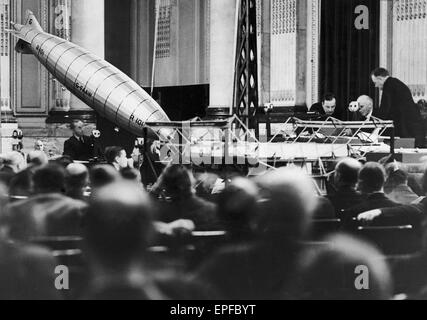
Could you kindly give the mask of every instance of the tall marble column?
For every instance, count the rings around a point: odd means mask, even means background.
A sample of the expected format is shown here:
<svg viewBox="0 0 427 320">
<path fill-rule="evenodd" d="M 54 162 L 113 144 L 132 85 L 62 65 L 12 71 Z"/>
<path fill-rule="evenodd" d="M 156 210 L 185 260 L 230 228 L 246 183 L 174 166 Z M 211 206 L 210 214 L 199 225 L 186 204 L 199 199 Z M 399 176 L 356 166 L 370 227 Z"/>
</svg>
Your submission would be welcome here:
<svg viewBox="0 0 427 320">
<path fill-rule="evenodd" d="M 257 0 L 257 7 L 258 23 L 257 27 L 258 37 L 258 56 L 259 88 L 260 106 L 267 105 L 271 102 L 270 93 L 271 88 L 270 88 L 271 52 L 271 0 Z"/>
<path fill-rule="evenodd" d="M 105 34 L 104 4 L 104 0 L 72 0 L 72 20 L 71 24 L 72 36 L 72 42 L 73 42 L 95 54 L 101 58 L 104 58 L 105 52 L 105 46 L 104 42 Z M 71 102 L 71 111 L 87 111 L 92 110 L 77 98 L 72 95 Z"/>
<path fill-rule="evenodd" d="M 236 25 L 236 0 L 214 0 L 210 2 L 210 109 L 231 109 L 233 99 L 234 73 L 236 37 L 235 33 Z"/>
</svg>

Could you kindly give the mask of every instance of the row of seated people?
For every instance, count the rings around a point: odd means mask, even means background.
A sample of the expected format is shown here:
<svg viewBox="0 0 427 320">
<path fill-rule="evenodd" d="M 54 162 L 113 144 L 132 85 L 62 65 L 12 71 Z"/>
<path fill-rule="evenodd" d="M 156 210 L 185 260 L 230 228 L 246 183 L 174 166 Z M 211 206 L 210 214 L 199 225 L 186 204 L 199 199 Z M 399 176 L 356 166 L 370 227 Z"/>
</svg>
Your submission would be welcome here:
<svg viewBox="0 0 427 320">
<path fill-rule="evenodd" d="M 416 192 L 408 185 L 409 181 L 408 174 L 406 170 L 402 164 L 395 162 L 384 165 L 373 162 L 364 165 L 355 159 L 349 158 L 344 159 L 337 163 L 328 195 L 321 200 L 315 214 L 317 218 L 335 218 L 344 219 L 355 218 L 360 214 L 374 209 L 396 207 L 403 205 L 418 204 L 423 202 L 425 191 L 421 191 L 426 182 L 422 181 L 412 183 Z"/>
<path fill-rule="evenodd" d="M 1 236 L 0 299 L 50 299 L 61 298 L 54 286 L 55 268 L 58 262 L 52 252 L 34 245 L 35 240 L 45 237 L 78 237 L 82 239 L 81 247 L 85 264 L 84 285 L 74 298 L 87 299 L 342 299 L 389 299 L 393 297 L 393 279 L 390 267 L 382 253 L 364 241 L 348 235 L 330 235 L 321 246 L 309 246 L 307 242 L 318 200 L 312 179 L 298 169 L 280 169 L 255 179 L 235 178 L 218 195 L 216 205 L 196 196 L 196 186 L 191 172 L 182 165 L 174 165 L 167 167 L 149 194 L 135 175 L 121 173 L 114 167 L 95 167 L 89 172 L 79 165 L 71 163 L 64 168 L 58 165 L 34 164 L 23 171 L 14 166 L 15 175 L 5 187 L 4 195 L 23 191 L 26 183 L 16 183 L 13 179 L 28 170 L 28 199 L 10 202 L 9 198 L 3 196 L 0 215 Z M 216 250 L 209 253 L 199 265 L 183 272 L 152 260 L 148 252 L 160 235 L 176 237 L 199 230 L 215 230 L 224 229 L 230 237 Z M 353 286 L 357 266 L 368 266 L 370 274 L 370 290 L 361 290 Z M 424 273 L 420 273 L 414 297 L 422 297 L 422 289 L 427 283 Z M 90 183 L 91 195 L 85 194 L 87 179 Z M 74 186 L 74 192 L 70 193 L 70 186 Z"/>
</svg>

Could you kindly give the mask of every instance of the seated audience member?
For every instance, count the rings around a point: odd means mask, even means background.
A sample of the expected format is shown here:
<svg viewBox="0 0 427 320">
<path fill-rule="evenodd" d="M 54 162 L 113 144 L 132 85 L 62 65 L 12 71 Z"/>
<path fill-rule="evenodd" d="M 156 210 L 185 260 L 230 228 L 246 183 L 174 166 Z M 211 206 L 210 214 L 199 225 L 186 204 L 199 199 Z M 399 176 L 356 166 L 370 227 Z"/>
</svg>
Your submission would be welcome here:
<svg viewBox="0 0 427 320">
<path fill-rule="evenodd" d="M 65 173 L 61 167 L 49 165 L 36 170 L 33 178 L 34 184 L 34 192 L 36 195 L 28 199 L 11 204 L 7 209 L 3 222 L 11 239 L 26 241 L 39 237 L 60 236 L 76 236 L 81 235 L 81 224 L 82 214 L 86 203 L 69 198 L 64 195 Z"/>
<path fill-rule="evenodd" d="M 172 165 L 167 167 L 160 177 L 159 180 L 153 188 L 152 193 L 162 198 L 159 204 L 159 214 L 158 221 L 168 223 L 178 220 L 189 220 L 193 222 L 197 230 L 211 230 L 216 227 L 217 223 L 216 214 L 216 206 L 196 196 L 194 186 L 194 179 L 192 173 L 182 165 Z"/>
<path fill-rule="evenodd" d="M 387 180 L 385 184 L 385 192 L 388 198 L 400 204 L 405 204 L 403 205 L 411 204 L 419 198 L 412 190 L 408 185 L 408 175 L 402 164 L 394 162 L 387 165 L 386 168 Z"/>
<path fill-rule="evenodd" d="M 196 277 L 206 282 L 206 286 L 215 288 L 224 300 L 258 300 L 281 299 L 289 284 L 295 276 L 297 260 L 301 251 L 301 240 L 305 238 L 309 230 L 313 211 L 316 205 L 316 193 L 311 179 L 300 170 L 296 169 L 283 168 L 258 178 L 261 198 L 260 203 L 259 218 L 256 223 L 258 236 L 253 242 L 248 242 L 223 248 L 201 267 Z"/>
<path fill-rule="evenodd" d="M 326 93 L 323 98 L 321 102 L 316 103 L 312 105 L 309 111 L 318 113 L 322 119 L 325 119 L 329 117 L 333 117 L 340 120 L 343 118 L 343 111 L 342 109 L 337 107 L 337 101 L 335 95 L 331 93 Z"/>
<path fill-rule="evenodd" d="M 92 189 L 96 188 L 100 188 L 108 185 L 109 184 L 119 181 L 121 177 L 119 173 L 116 169 L 109 165 L 99 165 L 92 168 L 91 169 L 89 173 L 89 177 L 90 183 Z"/>
<path fill-rule="evenodd" d="M 196 194 L 200 197 L 208 201 L 215 203 L 217 203 L 219 194 L 224 190 L 224 185 L 223 181 L 218 175 L 210 173 L 203 173 L 195 176 L 196 180 Z"/>
<path fill-rule="evenodd" d="M 144 158 L 145 163 L 140 168 L 141 175 L 145 186 L 148 188 L 150 188 L 157 182 L 158 178 L 161 174 L 165 168 L 164 164 L 160 162 L 161 158 L 161 145 L 160 141 L 156 140 L 148 139 L 147 142 L 147 151 L 145 155 L 145 160 Z"/>
<path fill-rule="evenodd" d="M 28 167 L 17 174 L 10 180 L 10 185 L 9 190 L 10 200 L 13 201 L 21 200 L 30 197 L 34 192 L 34 186 L 33 182 L 34 172 L 39 168 L 43 166 L 48 164 L 48 160 L 46 154 L 40 151 L 32 151 L 28 154 L 27 159 Z"/>
<path fill-rule="evenodd" d="M 84 221 L 84 236 L 86 253 L 91 270 L 92 278 L 89 289 L 84 299 L 107 300 L 157 300 L 165 298 L 157 287 L 144 266 L 144 253 L 147 248 L 153 232 L 152 215 L 152 206 L 148 195 L 137 190 L 133 184 L 121 182 L 98 189 L 92 193 L 87 212 Z"/>
<path fill-rule="evenodd" d="M 318 197 L 317 202 L 317 204 L 313 214 L 313 219 L 317 220 L 330 219 L 336 219 L 337 215 L 336 214 L 335 209 L 331 202 L 325 197 Z"/>
<path fill-rule="evenodd" d="M 126 151 L 122 147 L 118 147 L 115 146 L 111 147 L 107 147 L 105 151 L 105 156 L 107 163 L 111 165 L 118 171 L 128 167 L 129 166 Z"/>
<path fill-rule="evenodd" d="M 252 224 L 258 213 L 258 202 L 259 198 L 258 193 L 259 191 L 255 183 L 247 179 L 241 178 L 235 178 L 218 197 L 218 213 L 219 225 L 227 231 L 228 237 L 231 241 L 239 242 L 246 241 L 253 238 L 254 234 L 254 227 Z"/>
<path fill-rule="evenodd" d="M 73 164 L 75 163 L 69 165 L 66 169 L 65 186 L 65 195 L 71 198 L 78 200 L 82 200 L 82 201 L 86 200 L 85 193 L 87 187 L 89 183 L 88 179 L 89 177 L 89 173 L 87 167 L 82 164 Z"/>
<path fill-rule="evenodd" d="M 47 156 L 44 152 L 40 151 L 31 151 L 27 156 L 27 163 L 29 167 L 38 167 L 42 166 L 47 165 L 49 161 Z"/>
<path fill-rule="evenodd" d="M 393 293 L 391 273 L 382 254 L 369 244 L 348 236 L 342 235 L 337 235 L 326 239 L 327 245 L 310 250 L 304 254 L 299 270 L 301 282 L 298 285 L 297 291 L 302 293 L 297 295 L 299 299 L 314 300 L 384 300 L 391 299 Z M 357 288 L 355 284 L 366 285 L 365 289 Z M 360 272 L 368 272 L 367 278 L 363 278 Z M 360 275 L 360 281 L 356 279 Z M 362 267 L 361 271 L 356 271 Z"/>
<path fill-rule="evenodd" d="M 35 173 L 33 179 L 34 180 L 35 194 L 52 194 L 50 193 L 59 194 L 63 194 L 65 191 L 65 177 L 66 171 L 61 167 L 57 165 L 48 165 L 38 169 Z"/>
<path fill-rule="evenodd" d="M 345 211 L 344 218 L 349 219 L 357 217 L 361 213 L 375 209 L 389 207 L 397 207 L 399 204 L 389 199 L 384 192 L 384 186 L 386 179 L 386 175 L 384 167 L 375 162 L 369 162 L 363 166 L 359 173 L 358 180 L 358 189 L 366 198 L 363 202 Z"/>
<path fill-rule="evenodd" d="M 65 155 L 60 157 L 55 160 L 51 160 L 50 163 L 56 164 L 59 165 L 65 169 L 71 164 L 74 163 L 73 159 L 70 157 Z"/>
<path fill-rule="evenodd" d="M 60 299 L 60 292 L 54 287 L 55 279 L 55 269 L 58 264 L 50 251 L 46 249 L 35 246 L 18 243 L 13 243 L 2 238 L 0 241 L 0 300 L 56 300 Z"/>
<path fill-rule="evenodd" d="M 2 157 L 3 166 L 0 170 L 0 182 L 1 182 L 8 186 L 13 176 L 26 168 L 26 163 L 24 158 L 21 153 L 15 151 L 13 152 L 8 153 Z"/>
<path fill-rule="evenodd" d="M 120 173 L 123 179 L 127 181 L 132 182 L 139 186 L 143 186 L 142 185 L 141 173 L 137 170 L 133 168 L 128 167 L 121 170 Z"/>
<path fill-rule="evenodd" d="M 9 197 L 10 201 L 16 201 L 20 200 L 25 199 L 33 195 L 34 191 L 34 182 L 33 184 L 34 171 L 33 167 L 31 167 L 17 174 L 10 180 L 9 189 Z"/>
<path fill-rule="evenodd" d="M 335 209 L 336 217 L 340 216 L 342 210 L 348 209 L 361 203 L 364 199 L 363 195 L 357 190 L 358 175 L 363 165 L 358 161 L 352 158 L 347 158 L 340 161 L 335 168 L 334 179 L 334 183 L 333 183 L 335 190 L 329 195 L 327 197 L 330 201 Z"/>
<path fill-rule="evenodd" d="M 43 141 L 39 140 L 37 140 L 34 145 L 34 151 L 37 151 L 44 152 L 45 147 Z"/>
<path fill-rule="evenodd" d="M 374 222 L 380 224 L 393 222 L 393 224 L 398 225 L 411 225 L 416 227 L 420 227 L 424 223 L 427 216 L 427 197 L 422 200 L 418 204 L 409 205 L 405 205 L 389 208 L 378 208 L 368 211 L 367 210 L 359 215 L 358 216 L 358 220 L 366 222 Z M 423 188 L 426 195 L 427 196 L 427 170 L 424 174 L 422 182 Z"/>
</svg>

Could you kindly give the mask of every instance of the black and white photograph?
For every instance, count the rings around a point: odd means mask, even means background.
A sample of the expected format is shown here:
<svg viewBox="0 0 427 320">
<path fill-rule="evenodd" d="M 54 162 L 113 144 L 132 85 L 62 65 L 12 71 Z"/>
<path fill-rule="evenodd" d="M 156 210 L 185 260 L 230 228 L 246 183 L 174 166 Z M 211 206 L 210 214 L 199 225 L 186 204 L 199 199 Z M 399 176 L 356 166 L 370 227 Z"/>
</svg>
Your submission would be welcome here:
<svg viewBox="0 0 427 320">
<path fill-rule="evenodd" d="M 396 301 L 427 300 L 427 0 L 0 0 L 0 300 L 113 300 L 164 301 L 161 318 L 264 318 L 265 301 L 383 300 Z"/>
</svg>

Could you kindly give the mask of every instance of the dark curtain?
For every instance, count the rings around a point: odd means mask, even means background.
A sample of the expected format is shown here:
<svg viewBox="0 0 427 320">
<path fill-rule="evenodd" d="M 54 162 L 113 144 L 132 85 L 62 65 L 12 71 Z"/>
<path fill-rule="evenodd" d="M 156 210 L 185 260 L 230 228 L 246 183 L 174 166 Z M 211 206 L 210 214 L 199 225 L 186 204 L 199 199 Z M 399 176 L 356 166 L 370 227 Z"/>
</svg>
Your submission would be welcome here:
<svg viewBox="0 0 427 320">
<path fill-rule="evenodd" d="M 190 86 L 160 87 L 155 88 L 153 96 L 161 106 L 162 108 L 173 121 L 185 121 L 197 117 L 205 118 L 206 110 L 209 105 L 209 85 L 192 85 Z M 150 92 L 150 88 L 146 88 L 147 92 Z"/>
<path fill-rule="evenodd" d="M 131 40 L 130 36 L 131 32 L 130 20 L 131 1 L 105 0 L 105 59 L 109 62 L 128 75 L 130 74 L 130 48 Z M 97 127 L 101 132 L 101 144 L 103 148 L 110 146 L 121 146 L 125 148 L 129 157 L 134 149 L 136 137 L 132 134 L 124 130 L 116 131 L 116 125 L 104 118 L 98 116 Z"/>
<path fill-rule="evenodd" d="M 322 0 L 321 19 L 320 66 L 319 93 L 321 97 L 328 92 L 334 93 L 337 97 L 337 107 L 342 108 L 346 111 L 350 102 L 356 100 L 361 94 L 370 95 L 377 103 L 378 98 L 374 87 L 370 80 L 370 72 L 379 66 L 379 21 L 380 1 L 376 0 Z M 369 8 L 369 29 L 358 30 L 355 26 L 355 20 L 360 15 L 355 13 L 355 8 L 360 5 L 364 5 Z"/>
</svg>

